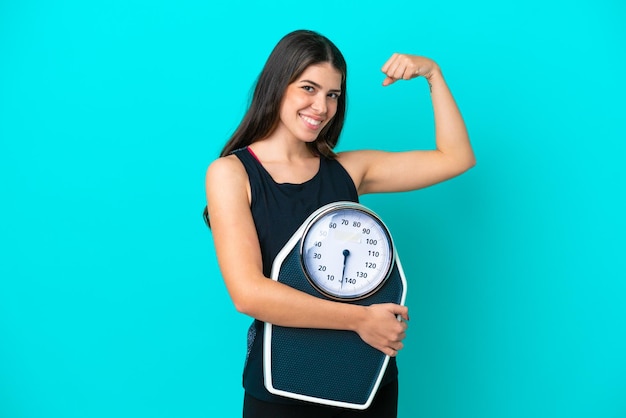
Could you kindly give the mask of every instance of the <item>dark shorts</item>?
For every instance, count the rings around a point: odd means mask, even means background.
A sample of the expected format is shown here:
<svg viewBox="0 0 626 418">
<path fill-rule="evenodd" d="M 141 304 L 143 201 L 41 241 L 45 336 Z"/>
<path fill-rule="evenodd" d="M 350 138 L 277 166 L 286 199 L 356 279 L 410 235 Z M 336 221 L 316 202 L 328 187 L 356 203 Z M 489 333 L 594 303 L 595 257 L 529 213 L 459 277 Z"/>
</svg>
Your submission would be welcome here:
<svg viewBox="0 0 626 418">
<path fill-rule="evenodd" d="M 251 396 L 246 393 L 244 399 L 243 418 L 354 418 L 397 418 L 398 390 L 398 381 L 396 380 L 380 388 L 369 408 L 365 410 L 358 410 L 339 408 L 328 406 L 307 403 L 297 404 L 283 404 L 261 401 Z"/>
</svg>

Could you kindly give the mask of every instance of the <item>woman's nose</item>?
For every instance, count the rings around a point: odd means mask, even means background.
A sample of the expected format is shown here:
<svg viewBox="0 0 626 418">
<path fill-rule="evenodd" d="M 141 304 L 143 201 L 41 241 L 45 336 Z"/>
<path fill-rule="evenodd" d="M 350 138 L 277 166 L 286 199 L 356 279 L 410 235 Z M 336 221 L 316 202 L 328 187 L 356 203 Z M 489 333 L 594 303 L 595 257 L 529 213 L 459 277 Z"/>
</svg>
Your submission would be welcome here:
<svg viewBox="0 0 626 418">
<path fill-rule="evenodd" d="M 311 107 L 319 114 L 325 114 L 327 111 L 326 95 L 315 95 L 315 99 Z"/>
</svg>

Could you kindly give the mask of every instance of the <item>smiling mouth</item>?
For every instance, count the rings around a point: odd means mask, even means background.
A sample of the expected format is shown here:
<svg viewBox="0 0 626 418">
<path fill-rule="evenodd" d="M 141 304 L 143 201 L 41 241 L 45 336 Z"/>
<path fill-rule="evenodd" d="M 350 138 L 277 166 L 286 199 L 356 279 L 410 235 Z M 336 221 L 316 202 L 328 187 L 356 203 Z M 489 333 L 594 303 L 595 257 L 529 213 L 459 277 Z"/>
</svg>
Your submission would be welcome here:
<svg viewBox="0 0 626 418">
<path fill-rule="evenodd" d="M 317 120 L 307 116 L 300 114 L 300 117 L 309 125 L 310 125 L 315 128 L 316 127 L 320 126 L 322 122 L 321 120 Z"/>
</svg>

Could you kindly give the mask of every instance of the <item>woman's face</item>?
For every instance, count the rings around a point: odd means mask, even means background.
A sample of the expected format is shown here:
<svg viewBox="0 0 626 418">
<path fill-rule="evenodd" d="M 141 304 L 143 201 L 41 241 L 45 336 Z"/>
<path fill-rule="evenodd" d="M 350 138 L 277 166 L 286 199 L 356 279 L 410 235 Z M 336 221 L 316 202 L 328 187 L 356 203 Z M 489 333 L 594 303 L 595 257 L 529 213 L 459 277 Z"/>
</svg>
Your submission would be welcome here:
<svg viewBox="0 0 626 418">
<path fill-rule="evenodd" d="M 275 132 L 299 140 L 309 142 L 315 141 L 321 131 L 330 121 L 334 116 L 337 110 L 338 99 L 341 92 L 341 84 L 342 78 L 341 73 L 328 62 L 309 66 L 296 81 L 288 85 L 281 104 L 278 127 Z"/>
</svg>

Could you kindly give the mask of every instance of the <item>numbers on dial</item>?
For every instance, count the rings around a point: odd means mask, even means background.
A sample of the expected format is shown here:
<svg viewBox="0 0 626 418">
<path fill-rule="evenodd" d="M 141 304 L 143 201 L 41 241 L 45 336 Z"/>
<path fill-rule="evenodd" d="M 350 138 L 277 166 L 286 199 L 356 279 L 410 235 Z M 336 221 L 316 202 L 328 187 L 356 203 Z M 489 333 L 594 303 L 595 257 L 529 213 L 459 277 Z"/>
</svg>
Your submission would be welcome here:
<svg viewBox="0 0 626 418">
<path fill-rule="evenodd" d="M 310 282 L 323 293 L 331 297 L 346 299 L 356 299 L 365 297 L 378 289 L 389 274 L 393 261 L 393 247 L 388 230 L 377 216 L 360 207 L 336 207 L 316 217 L 306 229 L 302 242 L 301 252 L 303 267 Z"/>
</svg>

